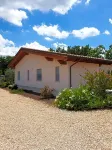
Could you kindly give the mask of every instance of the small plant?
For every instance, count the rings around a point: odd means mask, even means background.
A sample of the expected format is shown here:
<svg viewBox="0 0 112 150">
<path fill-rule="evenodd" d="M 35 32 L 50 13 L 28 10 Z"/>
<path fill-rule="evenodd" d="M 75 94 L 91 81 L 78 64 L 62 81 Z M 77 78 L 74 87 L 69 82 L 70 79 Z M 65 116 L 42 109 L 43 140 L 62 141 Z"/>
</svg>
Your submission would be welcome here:
<svg viewBox="0 0 112 150">
<path fill-rule="evenodd" d="M 49 86 L 45 86 L 42 90 L 41 88 L 40 95 L 41 97 L 45 99 L 49 99 L 53 97 L 53 93 L 52 95 L 53 89 L 50 89 Z"/>
</svg>

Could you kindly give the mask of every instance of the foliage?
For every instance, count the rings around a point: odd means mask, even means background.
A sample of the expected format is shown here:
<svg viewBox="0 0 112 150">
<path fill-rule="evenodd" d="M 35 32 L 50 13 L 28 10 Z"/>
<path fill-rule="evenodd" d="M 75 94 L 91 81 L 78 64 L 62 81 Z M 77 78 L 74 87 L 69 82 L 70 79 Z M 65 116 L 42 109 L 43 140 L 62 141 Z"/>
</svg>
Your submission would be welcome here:
<svg viewBox="0 0 112 150">
<path fill-rule="evenodd" d="M 107 50 L 105 55 L 106 59 L 112 59 L 112 45 L 110 45 L 109 48 L 109 50 Z"/>
<path fill-rule="evenodd" d="M 64 89 L 56 98 L 55 102 L 56 106 L 60 107 L 59 108 L 71 110 L 80 110 L 87 109 L 88 107 L 89 100 L 92 98 L 93 99 L 94 99 L 94 95 L 91 94 L 86 87 L 82 87 L 82 86 L 76 89 Z"/>
<path fill-rule="evenodd" d="M 9 86 L 9 83 L 4 81 L 0 83 L 0 87 L 3 88 L 5 88 Z"/>
<path fill-rule="evenodd" d="M 80 55 L 92 57 L 101 58 L 112 59 L 112 45 L 109 46 L 109 49 L 104 49 L 106 48 L 102 45 L 98 45 L 100 46 L 94 47 L 95 48 L 88 46 L 90 45 L 85 45 L 87 46 L 71 46 L 73 47 L 69 46 L 68 46 L 66 51 L 64 48 L 59 47 L 55 48 L 57 49 L 55 50 L 51 48 L 48 50 L 52 52 L 54 51 L 62 53 L 72 54 L 76 55 Z"/>
<path fill-rule="evenodd" d="M 5 88 L 8 87 L 9 83 L 7 82 L 6 81 L 4 75 L 2 78 L 1 76 L 0 82 L 0 86 L 1 88 Z"/>
<path fill-rule="evenodd" d="M 87 87 L 88 85 L 89 90 L 94 92 L 95 94 L 96 95 L 102 97 L 100 98 L 105 98 L 106 96 L 106 89 L 112 89 L 112 75 L 109 75 L 107 74 L 103 71 L 91 73 L 88 71 L 87 71 L 84 77 L 84 78 L 86 82 Z"/>
<path fill-rule="evenodd" d="M 0 70 L 0 77 L 2 74 L 2 70 Z"/>
<path fill-rule="evenodd" d="M 14 70 L 13 70 L 9 68 L 9 70 L 8 68 L 5 72 L 5 78 L 6 82 L 10 83 L 8 84 L 13 84 L 14 82 Z"/>
<path fill-rule="evenodd" d="M 53 93 L 52 95 L 53 89 L 51 89 L 47 86 L 45 86 L 45 87 L 41 89 L 40 94 L 42 98 L 48 99 L 53 97 Z"/>
<path fill-rule="evenodd" d="M 101 108 L 99 109 L 106 108 L 112 108 L 112 95 L 106 95 L 108 96 L 104 98 L 106 99 L 103 99 L 100 97 L 96 95 L 91 91 L 89 91 L 88 87 L 84 86 L 82 86 L 76 89 L 65 89 L 56 97 L 55 104 L 56 106 L 62 109 L 73 110 L 77 111 L 80 110 L 84 110 L 97 109 Z"/>
<path fill-rule="evenodd" d="M 10 93 L 15 94 L 23 94 L 24 92 L 24 90 L 22 89 L 13 89 L 15 90 L 10 90 Z"/>
<path fill-rule="evenodd" d="M 80 86 L 79 88 L 73 89 L 65 89 L 61 92 L 59 94 L 56 98 L 55 103 L 56 106 L 63 109 L 72 110 L 83 110 L 96 109 L 101 108 L 99 109 L 106 108 L 112 108 L 112 95 L 106 93 L 106 89 L 112 89 L 112 75 L 108 75 L 103 72 L 105 71 L 102 71 L 98 72 L 94 72 L 93 74 L 89 72 L 86 72 L 86 75 L 84 76 L 85 82 L 86 80 L 86 85 L 84 86 Z"/>
<path fill-rule="evenodd" d="M 0 81 L 0 86 L 1 88 L 5 88 L 9 86 L 9 85 L 14 83 L 14 71 L 11 69 L 7 69 L 5 72 L 5 76 L 2 77 L 2 75 Z"/>
<path fill-rule="evenodd" d="M 0 56 L 0 70 L 1 74 L 5 75 L 5 72 L 8 67 L 8 65 L 13 58 L 12 56 L 7 56 L 3 57 L 5 56 Z"/>
<path fill-rule="evenodd" d="M 102 45 L 100 45 L 95 48 L 91 47 L 88 45 L 84 46 L 72 46 L 74 47 L 68 46 L 66 51 L 64 48 L 58 47 L 57 46 L 56 52 L 65 53 L 79 55 L 87 56 L 99 58 L 105 58 L 107 55 L 106 54 L 108 50 L 105 50 L 105 47 Z M 51 48 L 50 49 L 50 50 L 51 51 L 56 51 Z M 109 54 L 108 54 L 109 56 L 111 55 Z"/>
</svg>

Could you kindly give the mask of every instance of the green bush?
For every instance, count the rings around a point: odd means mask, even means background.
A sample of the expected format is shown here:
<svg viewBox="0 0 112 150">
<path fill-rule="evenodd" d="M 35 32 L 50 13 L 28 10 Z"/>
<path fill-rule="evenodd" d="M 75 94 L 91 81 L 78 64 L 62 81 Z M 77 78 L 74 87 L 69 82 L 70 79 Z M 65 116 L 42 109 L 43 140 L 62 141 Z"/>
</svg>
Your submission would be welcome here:
<svg viewBox="0 0 112 150">
<path fill-rule="evenodd" d="M 56 97 L 55 104 L 56 106 L 62 109 L 73 110 L 77 111 L 78 110 L 84 110 L 97 109 L 108 108 L 112 108 L 112 95 L 106 95 L 105 99 L 102 99 L 100 95 L 99 98 L 95 93 L 89 90 L 88 87 L 84 86 L 82 86 L 76 89 L 65 89 Z"/>
<path fill-rule="evenodd" d="M 13 70 L 9 68 L 9 70 L 8 68 L 5 72 L 5 78 L 6 82 L 8 82 L 10 84 L 14 84 L 14 70 Z"/>
<path fill-rule="evenodd" d="M 9 83 L 4 81 L 0 83 L 0 87 L 3 88 L 5 88 L 9 86 Z"/>
<path fill-rule="evenodd" d="M 83 86 L 80 87 L 76 89 L 65 89 L 57 96 L 55 101 L 55 105 L 59 107 L 59 108 L 71 110 L 81 110 L 88 109 L 88 104 L 91 99 L 95 99 L 95 96 L 91 93 L 89 91 L 87 87 Z"/>
<path fill-rule="evenodd" d="M 106 94 L 106 89 L 112 89 L 112 75 L 109 75 L 107 74 L 103 71 L 91 73 L 88 71 L 87 71 L 84 77 L 85 83 L 86 81 L 86 86 L 88 86 L 89 90 L 94 92 L 94 94 L 98 96 L 99 98 L 99 96 L 104 99 L 106 97 L 107 93 Z"/>
<path fill-rule="evenodd" d="M 41 89 L 40 94 L 41 97 L 45 99 L 48 99 L 53 97 L 53 93 L 52 95 L 53 89 L 51 89 L 47 86 L 45 86 L 45 87 Z"/>
<path fill-rule="evenodd" d="M 105 100 L 105 107 L 112 108 L 112 95 L 107 95 L 107 98 Z"/>
</svg>

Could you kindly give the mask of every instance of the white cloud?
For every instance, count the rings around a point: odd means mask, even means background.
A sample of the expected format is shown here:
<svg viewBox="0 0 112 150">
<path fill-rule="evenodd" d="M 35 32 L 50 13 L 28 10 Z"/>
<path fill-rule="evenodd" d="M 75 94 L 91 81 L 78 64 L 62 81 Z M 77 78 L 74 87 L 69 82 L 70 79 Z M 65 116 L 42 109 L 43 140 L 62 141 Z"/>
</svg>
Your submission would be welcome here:
<svg viewBox="0 0 112 150">
<path fill-rule="evenodd" d="M 61 31 L 59 30 L 59 26 L 57 25 L 52 25 L 48 26 L 44 24 L 40 25 L 42 26 L 34 26 L 33 29 L 35 31 L 40 35 L 45 36 L 54 37 L 60 39 L 64 39 L 68 37 L 69 36 L 69 32 L 65 31 Z"/>
<path fill-rule="evenodd" d="M 22 29 L 21 32 L 23 33 L 27 32 L 27 33 L 31 31 Z"/>
<path fill-rule="evenodd" d="M 112 19 L 110 17 L 109 21 L 112 25 Z"/>
<path fill-rule="evenodd" d="M 100 35 L 100 32 L 97 28 L 93 27 L 85 27 L 79 30 L 73 30 L 72 33 L 75 37 L 82 39 L 84 39 L 90 37 L 96 36 Z"/>
<path fill-rule="evenodd" d="M 103 34 L 110 35 L 110 32 L 107 30 L 105 30 Z"/>
<path fill-rule="evenodd" d="M 39 43 L 35 41 L 31 43 L 27 43 L 24 45 L 16 47 L 13 41 L 11 41 L 7 39 L 3 38 L 3 37 L 0 33 L 0 55 L 2 55 L 7 56 L 5 55 L 13 56 L 17 53 L 20 48 L 20 47 L 24 47 L 37 49 L 42 50 L 48 50 L 48 48 L 44 46 L 39 44 Z"/>
<path fill-rule="evenodd" d="M 56 6 L 55 8 L 53 9 L 53 11 L 57 12 L 57 13 L 59 13 L 59 14 L 63 14 L 63 15 L 66 14 L 68 12 L 68 10 L 72 9 L 72 6 L 81 3 L 82 0 L 68 0 L 68 2 L 66 0 L 60 0 L 60 2 L 61 4 Z M 63 1 L 65 2 L 64 5 L 62 4 L 63 3 Z M 62 3 L 61 2 L 62 2 Z"/>
<path fill-rule="evenodd" d="M 86 0 L 85 5 L 89 5 L 89 4 L 91 0 Z"/>
<path fill-rule="evenodd" d="M 0 55 L 5 56 L 13 56 L 18 52 L 19 48 L 20 47 L 10 46 L 5 46 L 7 47 L 2 47 L 0 50 Z"/>
<path fill-rule="evenodd" d="M 48 48 L 44 46 L 39 44 L 39 43 L 35 41 L 31 43 L 27 43 L 24 45 L 20 47 L 23 47 L 32 48 L 40 50 L 46 50 L 47 52 Z"/>
<path fill-rule="evenodd" d="M 9 46 L 14 46 L 14 43 L 11 41 L 7 39 L 4 39 L 2 35 L 0 33 L 0 47 Z"/>
<path fill-rule="evenodd" d="M 14 42 L 4 38 L 3 37 L 0 33 L 0 55 L 12 55 L 17 52 L 17 47 L 15 47 Z"/>
<path fill-rule="evenodd" d="M 45 40 L 49 41 L 53 41 L 53 39 L 48 37 L 45 37 Z"/>
<path fill-rule="evenodd" d="M 63 49 L 63 47 L 66 51 L 68 46 L 67 45 L 63 43 L 60 43 L 56 42 L 58 43 L 53 43 L 53 47 L 56 49 L 59 47 Z"/>
<path fill-rule="evenodd" d="M 0 6 L 0 18 L 4 19 L 5 20 L 18 26 L 22 26 L 22 21 L 23 19 L 27 19 L 27 17 L 26 12 L 21 10 L 11 9 L 1 8 Z"/>
<path fill-rule="evenodd" d="M 82 0 L 48 0 L 50 1 L 44 0 L 0 0 L 0 18 L 2 18 L 7 21 L 16 25 L 21 26 L 22 26 L 22 20 L 27 18 L 26 12 L 22 10 L 34 11 L 32 10 L 39 10 L 43 12 L 49 11 L 51 10 L 57 13 L 61 14 L 65 14 L 75 5 L 81 3 Z"/>
</svg>

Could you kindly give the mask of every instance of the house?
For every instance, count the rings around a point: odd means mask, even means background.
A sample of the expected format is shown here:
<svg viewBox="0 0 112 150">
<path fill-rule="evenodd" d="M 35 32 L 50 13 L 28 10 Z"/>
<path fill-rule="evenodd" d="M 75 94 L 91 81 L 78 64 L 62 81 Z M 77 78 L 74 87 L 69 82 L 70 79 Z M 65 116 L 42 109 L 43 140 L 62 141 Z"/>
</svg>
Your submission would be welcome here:
<svg viewBox="0 0 112 150">
<path fill-rule="evenodd" d="M 15 84 L 17 84 L 19 88 L 21 88 L 34 91 L 35 92 L 39 92 L 41 88 L 42 88 L 46 85 L 50 86 L 49 87 L 54 89 L 54 93 L 55 95 L 60 91 L 65 88 L 69 88 L 71 87 L 75 88 L 79 86 L 82 83 L 84 83 L 83 78 L 84 75 L 87 70 L 91 72 L 98 71 L 102 69 L 106 72 L 111 71 L 112 69 L 112 60 L 108 60 L 99 58 L 95 58 L 84 56 L 75 55 L 69 54 L 52 52 L 25 48 L 21 48 L 9 65 L 11 68 L 15 69 Z"/>
</svg>

